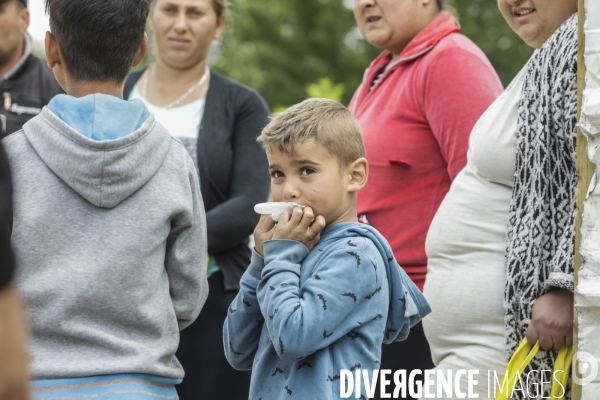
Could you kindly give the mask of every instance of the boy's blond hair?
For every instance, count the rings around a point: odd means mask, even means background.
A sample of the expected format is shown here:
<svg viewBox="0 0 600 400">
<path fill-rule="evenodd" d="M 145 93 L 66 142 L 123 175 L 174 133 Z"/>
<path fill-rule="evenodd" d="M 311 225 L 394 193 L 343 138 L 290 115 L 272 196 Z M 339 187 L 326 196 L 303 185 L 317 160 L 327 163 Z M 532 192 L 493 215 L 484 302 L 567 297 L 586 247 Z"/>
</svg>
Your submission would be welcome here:
<svg viewBox="0 0 600 400">
<path fill-rule="evenodd" d="M 366 156 L 360 125 L 351 112 L 345 107 L 339 103 L 328 99 L 311 98 L 290 107 L 284 111 L 273 115 L 270 122 L 263 130 L 257 140 L 262 146 L 267 151 L 273 147 L 284 153 L 294 153 L 295 145 L 309 139 L 324 147 L 331 155 L 337 158 L 341 166 L 345 167 L 359 158 Z"/>
</svg>

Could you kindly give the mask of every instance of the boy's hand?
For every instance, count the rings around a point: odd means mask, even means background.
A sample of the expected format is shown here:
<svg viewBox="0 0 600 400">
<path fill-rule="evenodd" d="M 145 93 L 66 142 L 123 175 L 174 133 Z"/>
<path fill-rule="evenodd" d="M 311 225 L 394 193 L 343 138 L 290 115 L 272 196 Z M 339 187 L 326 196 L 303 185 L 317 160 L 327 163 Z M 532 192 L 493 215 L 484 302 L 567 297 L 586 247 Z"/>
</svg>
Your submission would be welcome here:
<svg viewBox="0 0 600 400">
<path fill-rule="evenodd" d="M 296 206 L 290 214 L 286 212 L 282 213 L 280 217 L 277 225 L 273 230 L 271 239 L 283 239 L 299 241 L 305 245 L 309 251 L 319 242 L 321 232 L 324 228 L 326 224 L 324 217 L 319 215 L 315 218 L 313 210 L 309 207 L 301 208 Z"/>
<path fill-rule="evenodd" d="M 271 240 L 273 235 L 273 227 L 275 226 L 276 222 L 272 219 L 271 215 L 265 214 L 260 216 L 261 217 L 254 231 L 255 250 L 260 256 L 264 257 L 263 250 L 263 243 L 268 240 Z"/>
</svg>

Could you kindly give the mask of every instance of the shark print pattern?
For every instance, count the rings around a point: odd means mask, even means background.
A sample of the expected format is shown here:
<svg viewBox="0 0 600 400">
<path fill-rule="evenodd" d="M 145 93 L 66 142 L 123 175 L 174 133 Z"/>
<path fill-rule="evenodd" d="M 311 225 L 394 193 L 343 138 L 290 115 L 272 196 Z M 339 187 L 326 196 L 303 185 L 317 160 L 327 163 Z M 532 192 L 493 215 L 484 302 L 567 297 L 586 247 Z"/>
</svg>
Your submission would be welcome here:
<svg viewBox="0 0 600 400">
<path fill-rule="evenodd" d="M 353 331 L 350 332 L 346 335 L 353 341 L 359 337 L 361 335 L 357 332 Z"/>
<path fill-rule="evenodd" d="M 234 313 L 238 310 L 235 309 L 234 310 L 230 304 L 228 311 L 229 309 L 229 313 L 233 314 Z"/>
<path fill-rule="evenodd" d="M 276 315 L 279 310 L 279 308 L 277 308 L 273 311 L 275 312 L 270 316 L 269 317 L 272 321 L 275 315 Z"/>
<path fill-rule="evenodd" d="M 327 311 L 327 302 L 323 295 L 322 294 L 318 294 L 318 298 L 321 300 L 324 312 L 326 309 Z"/>
<path fill-rule="evenodd" d="M 271 376 L 276 376 L 278 373 L 281 374 L 285 372 L 281 369 L 277 367 L 273 373 L 272 372 Z"/>
<path fill-rule="evenodd" d="M 300 370 L 302 368 L 306 366 L 307 367 L 312 368 L 312 366 L 310 362 L 306 362 L 306 361 L 302 363 L 296 368 L 296 370 Z"/>
<path fill-rule="evenodd" d="M 362 367 L 363 366 L 359 363 L 357 363 L 351 367 L 350 370 L 352 372 L 353 372 L 358 369 L 361 369 Z"/>
<path fill-rule="evenodd" d="M 376 262 L 375 262 L 371 260 L 370 260 L 373 267 L 374 267 L 375 271 L 377 271 L 377 266 Z"/>
<path fill-rule="evenodd" d="M 328 334 L 327 333 L 326 329 L 325 331 L 324 329 L 323 338 L 326 339 L 332 335 L 333 335 L 333 332 L 332 332 Z"/>
<path fill-rule="evenodd" d="M 347 253 L 355 258 L 357 263 L 357 268 L 359 268 L 361 264 L 361 260 L 360 255 L 355 252 L 351 251 L 347 251 Z"/>
<path fill-rule="evenodd" d="M 376 294 L 382 290 L 382 288 L 380 285 L 373 293 L 365 297 L 366 300 L 371 300 L 375 294 Z"/>
<path fill-rule="evenodd" d="M 327 377 L 327 381 L 330 382 L 338 381 L 340 379 L 340 375 L 334 375 L 333 377 L 329 376 Z"/>
<path fill-rule="evenodd" d="M 240 355 L 244 355 L 244 353 L 242 352 L 236 351 L 233 347 L 231 340 L 229 342 L 229 346 L 232 353 L 237 356 Z"/>
<path fill-rule="evenodd" d="M 287 393 L 287 394 L 291 395 L 292 393 L 292 391 L 286 384 L 285 389 Z"/>
<path fill-rule="evenodd" d="M 245 305 L 243 306 L 250 307 L 252 306 L 252 304 L 244 299 L 242 299 L 242 303 Z"/>
<path fill-rule="evenodd" d="M 398 331 L 397 330 L 391 329 L 386 329 L 384 332 L 384 334 L 386 338 L 386 340 L 389 340 L 390 333 L 394 333 Z"/>
<path fill-rule="evenodd" d="M 357 298 L 355 294 L 350 292 L 346 292 L 341 295 L 342 296 L 351 298 L 354 302 L 356 305 Z"/>
<path fill-rule="evenodd" d="M 285 350 L 282 339 L 280 338 L 279 337 L 280 353 L 281 354 L 283 355 L 285 352 Z"/>
<path fill-rule="evenodd" d="M 356 247 L 358 246 L 354 244 L 354 242 L 353 244 L 351 240 L 348 240 L 347 245 L 351 247 Z"/>
<path fill-rule="evenodd" d="M 380 314 L 378 314 L 370 320 L 366 322 L 359 322 L 357 323 L 361 326 L 368 322 L 371 322 L 375 320 L 383 318 L 384 317 Z"/>
</svg>

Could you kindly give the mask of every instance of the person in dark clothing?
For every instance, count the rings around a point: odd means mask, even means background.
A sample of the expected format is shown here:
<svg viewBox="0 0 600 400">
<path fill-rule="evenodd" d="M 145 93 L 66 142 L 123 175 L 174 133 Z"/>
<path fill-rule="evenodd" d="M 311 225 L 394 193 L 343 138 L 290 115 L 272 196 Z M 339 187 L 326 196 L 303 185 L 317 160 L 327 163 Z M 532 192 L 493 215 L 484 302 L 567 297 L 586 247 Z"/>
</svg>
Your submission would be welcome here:
<svg viewBox="0 0 600 400">
<path fill-rule="evenodd" d="M 181 400 L 214 399 L 247 400 L 249 391 L 250 372 L 233 370 L 226 360 L 222 343 L 222 329 L 229 306 L 239 291 L 239 280 L 250 262 L 251 254 L 247 241 L 260 217 L 253 210 L 254 204 L 267 201 L 270 182 L 266 157 L 256 139 L 268 121 L 269 111 L 265 102 L 254 90 L 207 69 L 206 57 L 212 41 L 220 37 L 224 26 L 227 9 L 227 0 L 156 0 L 153 6 L 149 20 L 155 41 L 156 62 L 147 69 L 131 73 L 124 89 L 124 98 L 141 100 L 161 124 L 186 146 L 198 169 L 201 191 L 206 210 L 209 260 L 208 269 L 209 297 L 197 320 L 181 334 L 180 346 L 176 354 L 185 371 L 184 382 L 176 387 Z"/>
<path fill-rule="evenodd" d="M 0 400 L 8 399 L 21 400 L 29 399 L 27 364 L 24 341 L 25 335 L 19 297 L 15 288 L 11 283 L 12 276 L 14 269 L 14 260 L 10 245 L 10 236 L 12 216 L 11 198 L 12 194 L 11 179 L 7 159 L 1 144 L 0 145 Z"/>
<path fill-rule="evenodd" d="M 29 12 L 27 8 L 27 0 L 0 0 L 0 92 L 2 96 L 0 100 L 0 139 L 16 131 L 20 130 L 25 123 L 34 116 L 40 113 L 41 109 L 57 94 L 63 93 L 50 68 L 46 65 L 46 61 L 32 55 L 32 42 L 26 32 L 29 25 Z"/>
</svg>

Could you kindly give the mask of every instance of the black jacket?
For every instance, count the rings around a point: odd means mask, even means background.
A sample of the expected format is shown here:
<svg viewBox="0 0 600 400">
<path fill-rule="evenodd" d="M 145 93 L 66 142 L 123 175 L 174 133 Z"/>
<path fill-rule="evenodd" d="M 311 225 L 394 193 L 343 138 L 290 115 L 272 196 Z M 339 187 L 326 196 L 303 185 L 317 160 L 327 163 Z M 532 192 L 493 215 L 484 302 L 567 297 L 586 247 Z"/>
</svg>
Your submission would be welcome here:
<svg viewBox="0 0 600 400">
<path fill-rule="evenodd" d="M 0 142 L 0 290 L 10 280 L 14 267 L 14 262 L 10 244 L 10 236 L 12 216 L 11 198 L 12 194 L 11 179 L 9 168 L 5 153 Z"/>
<path fill-rule="evenodd" d="M 223 273 L 225 290 L 239 290 L 239 279 L 249 264 L 251 252 L 248 246 L 248 238 L 252 233 L 260 216 L 253 211 L 254 204 L 267 201 L 270 184 L 266 155 L 256 140 L 264 126 L 268 123 L 269 111 L 266 103 L 254 90 L 211 71 L 210 85 L 207 93 L 205 109 L 199 132 L 197 148 L 201 190 L 207 215 L 208 251 L 216 260 Z M 143 69 L 130 74 L 124 88 L 124 98 L 128 98 L 135 84 L 143 73 Z"/>
<path fill-rule="evenodd" d="M 0 80 L 0 139 L 21 129 L 27 121 L 39 113 L 44 106 L 57 94 L 64 93 L 55 78 L 52 71 L 47 65 L 45 61 L 33 55 L 29 55 L 21 67 L 8 80 Z"/>
</svg>

